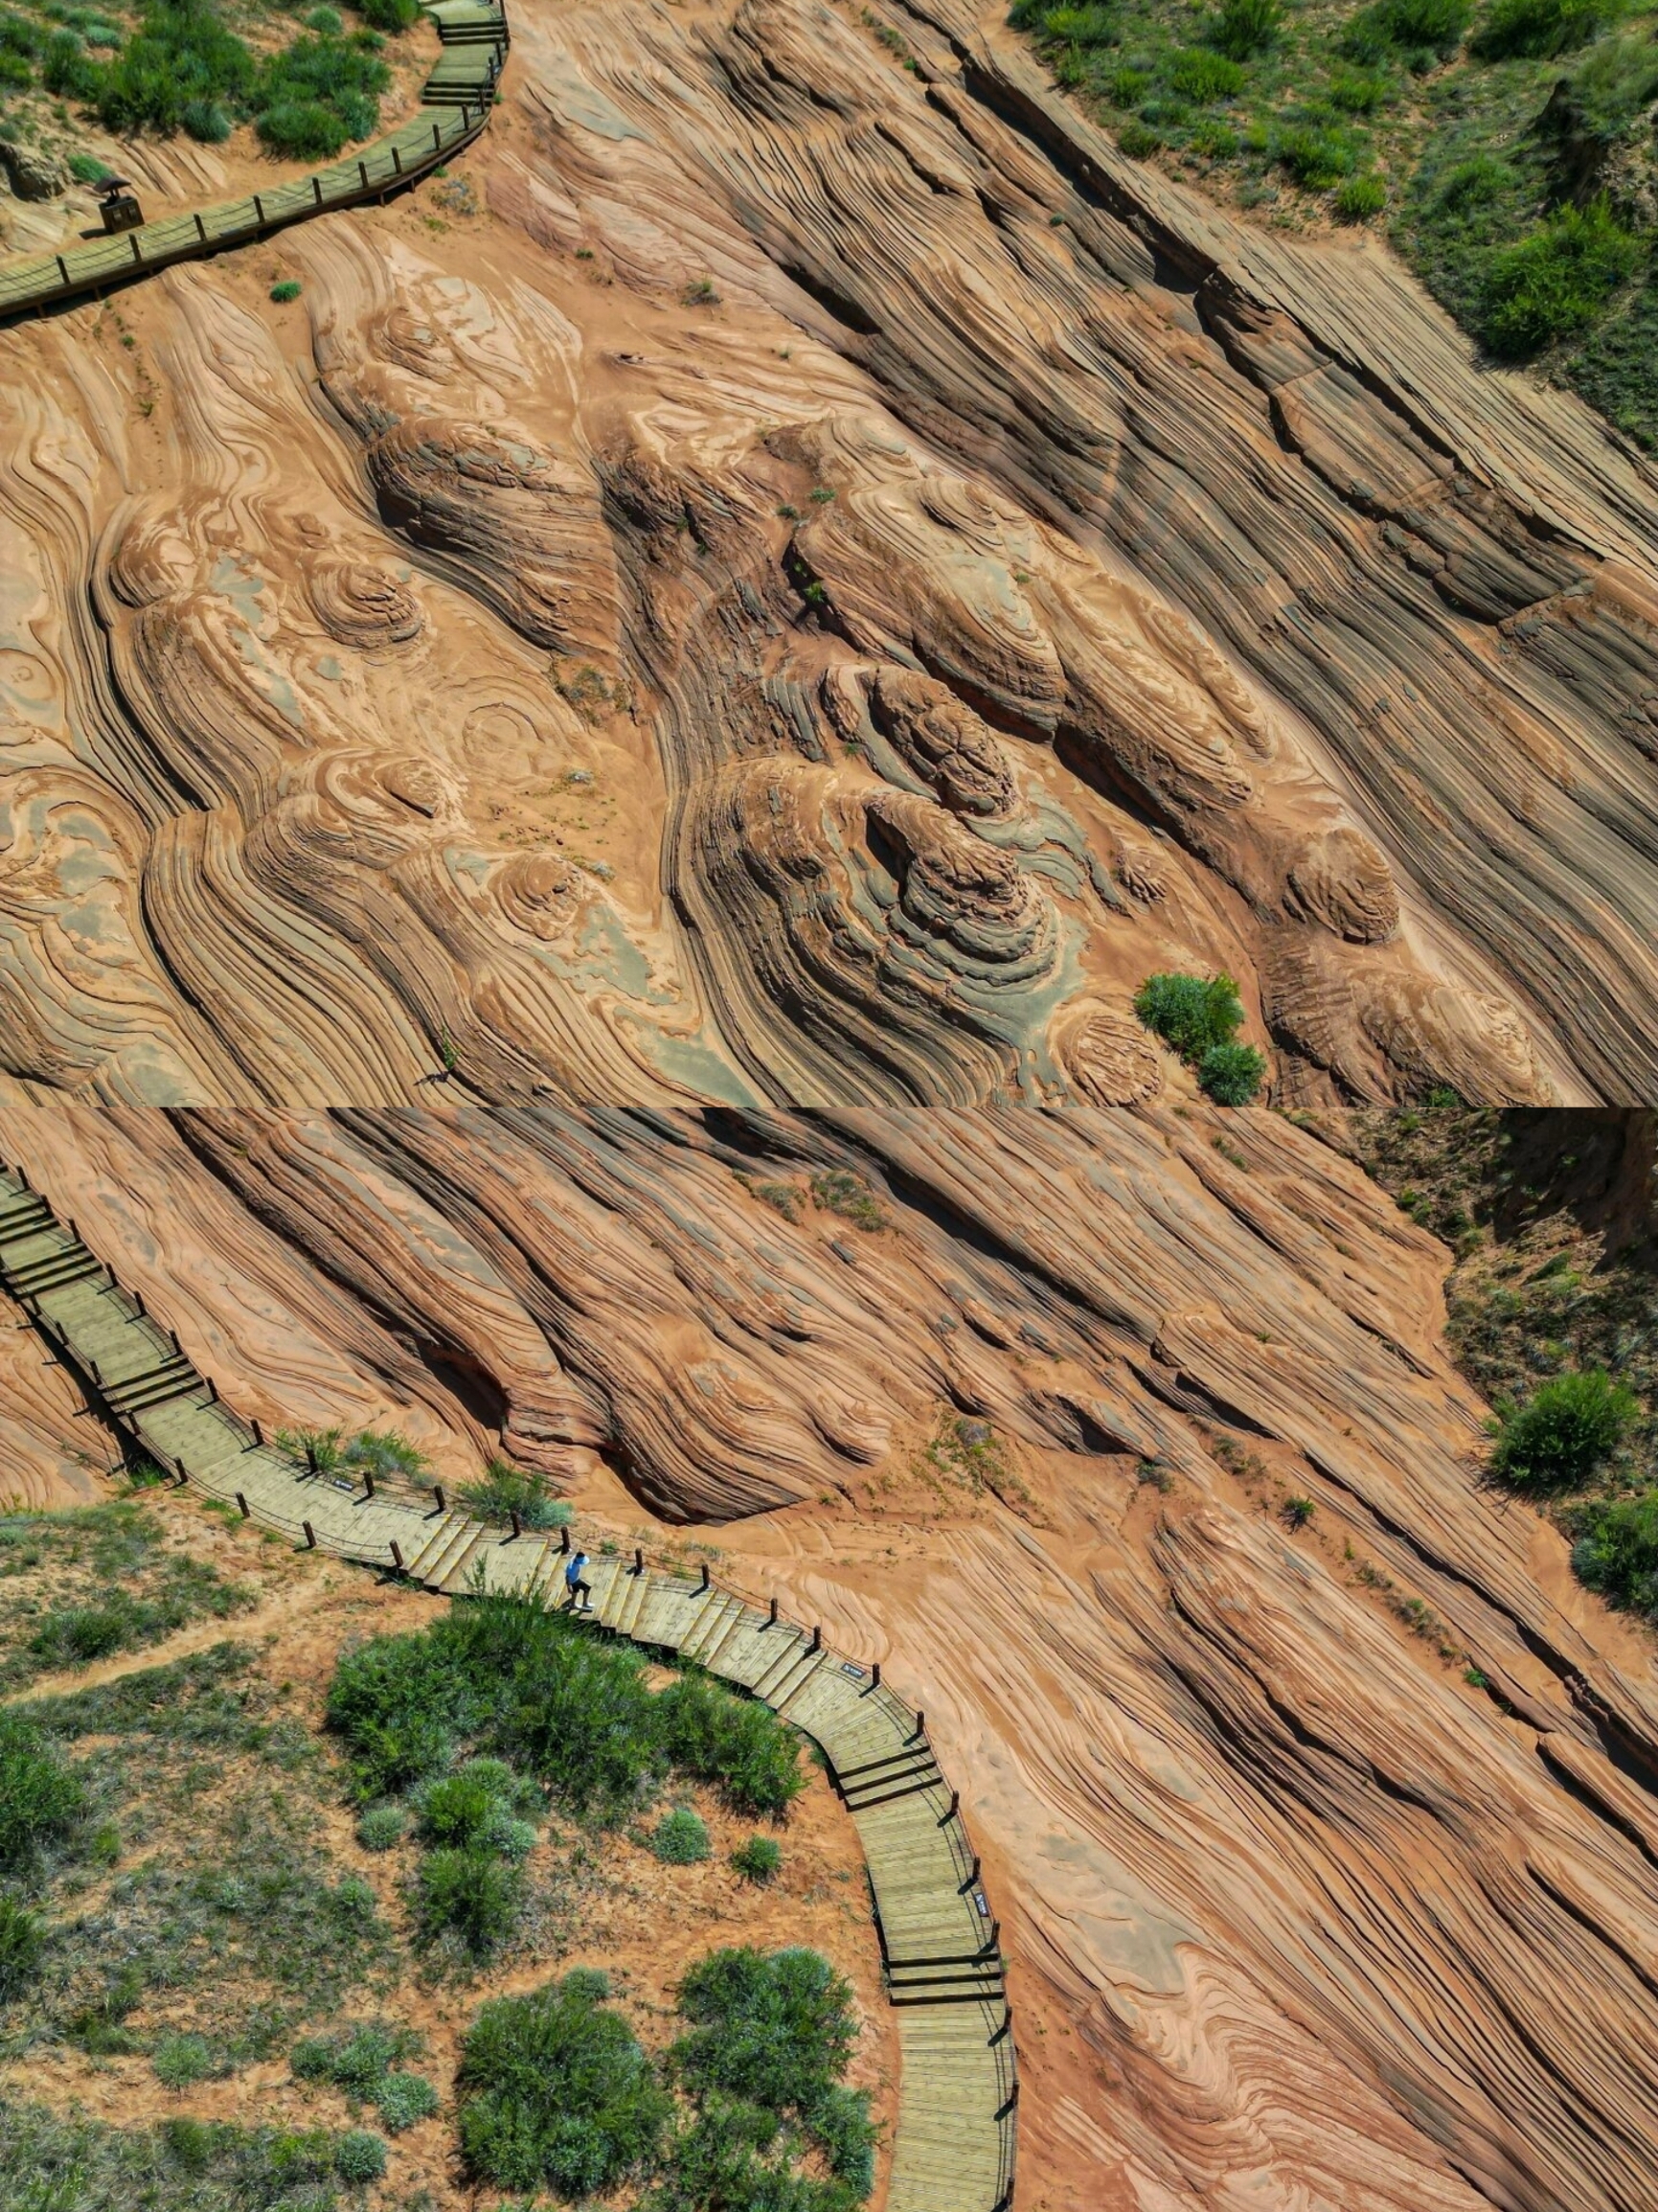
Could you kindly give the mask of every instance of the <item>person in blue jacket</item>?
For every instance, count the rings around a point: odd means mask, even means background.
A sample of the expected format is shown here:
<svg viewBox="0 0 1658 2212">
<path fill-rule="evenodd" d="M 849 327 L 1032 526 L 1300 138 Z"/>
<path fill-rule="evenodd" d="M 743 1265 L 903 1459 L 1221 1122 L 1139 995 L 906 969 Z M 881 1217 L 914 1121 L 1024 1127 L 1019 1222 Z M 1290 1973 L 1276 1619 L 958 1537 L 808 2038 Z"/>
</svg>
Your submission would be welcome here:
<svg viewBox="0 0 1658 2212">
<path fill-rule="evenodd" d="M 592 1610 L 590 1585 L 583 1578 L 588 1556 L 583 1551 L 576 1550 L 569 1559 L 564 1569 L 564 1577 L 572 1609 L 579 1609 L 585 1612 Z"/>
</svg>

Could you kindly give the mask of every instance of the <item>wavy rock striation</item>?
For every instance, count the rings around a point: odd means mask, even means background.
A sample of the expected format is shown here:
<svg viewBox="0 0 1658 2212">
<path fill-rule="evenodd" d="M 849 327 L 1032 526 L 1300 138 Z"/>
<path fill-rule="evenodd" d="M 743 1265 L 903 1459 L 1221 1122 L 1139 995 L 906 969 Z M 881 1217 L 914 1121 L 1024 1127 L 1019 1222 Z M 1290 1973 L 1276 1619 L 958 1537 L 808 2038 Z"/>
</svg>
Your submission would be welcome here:
<svg viewBox="0 0 1658 2212">
<path fill-rule="evenodd" d="M 1037 2206 L 1319 2204 L 1370 2212 L 1622 2212 L 1658 2191 L 1653 1870 L 1658 1855 L 1658 1690 L 1650 1646 L 1573 1584 L 1556 1533 L 1476 1482 L 1481 1409 L 1446 1366 L 1438 1333 L 1439 1250 L 1343 1157 L 1274 1115 L 852 1110 L 814 1118 L 596 1107 L 155 1115 L 32 1109 L 18 1097 L 5 1119 L 8 1147 L 44 1188 L 74 1191 L 81 1227 L 203 1369 L 230 1379 L 264 1422 L 398 1419 L 447 1470 L 500 1447 L 560 1476 L 591 1525 L 624 1545 L 689 1524 L 721 1548 L 721 1578 L 786 1600 L 924 1710 L 1003 1906 L 1023 2068 L 1021 2200 Z M 1297 1534 L 1278 1509 L 1293 1494 L 1316 1506 Z"/>
<path fill-rule="evenodd" d="M 124 296 L 129 349 L 91 306 L 2 336 L 0 500 L 16 575 L 0 644 L 0 1056 L 14 1074 L 112 1101 L 257 1106 L 411 1103 L 437 1078 L 484 1097 L 751 1107 L 1134 1099 L 1191 1083 L 1126 1030 L 1133 989 L 1160 967 L 1236 973 L 1285 1099 L 1388 1098 L 1447 1081 L 1472 1098 L 1639 1102 L 1658 1080 L 1658 496 L 1650 472 L 1559 395 L 1475 371 L 1442 321 L 1380 256 L 1255 233 L 1121 157 L 1043 84 L 1012 39 L 956 0 L 861 12 L 813 0 L 723 0 L 673 10 L 577 7 L 526 21 L 492 129 L 467 158 L 480 215 L 421 200 L 321 217 L 291 235 L 304 320 L 273 318 L 251 255 L 176 269 Z"/>
</svg>

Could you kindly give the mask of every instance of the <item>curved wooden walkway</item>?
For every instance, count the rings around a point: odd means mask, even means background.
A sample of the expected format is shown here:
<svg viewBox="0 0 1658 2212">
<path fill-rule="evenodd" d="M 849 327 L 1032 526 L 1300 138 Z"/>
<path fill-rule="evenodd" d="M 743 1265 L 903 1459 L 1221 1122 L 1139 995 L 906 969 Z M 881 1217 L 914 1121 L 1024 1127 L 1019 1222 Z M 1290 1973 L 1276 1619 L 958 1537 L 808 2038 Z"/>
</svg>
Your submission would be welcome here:
<svg viewBox="0 0 1658 2212">
<path fill-rule="evenodd" d="M 436 22 L 444 51 L 423 88 L 420 113 L 398 130 L 307 176 L 208 209 L 161 218 L 116 236 L 102 237 L 0 269 L 0 323 L 90 294 L 101 293 L 180 262 L 255 240 L 323 212 L 381 199 L 434 169 L 473 140 L 486 127 L 510 39 L 505 9 L 484 0 L 430 0 L 423 10 Z"/>
<path fill-rule="evenodd" d="M 888 2198 L 889 2212 L 1008 2212 L 1012 2200 L 1018 2079 L 997 1933 L 958 1804 L 934 1758 L 921 1715 L 909 1711 L 869 1669 L 840 1655 L 806 1630 L 713 1585 L 651 1572 L 639 1555 L 593 1560 L 587 1573 L 602 1626 L 644 1645 L 676 1651 L 763 1700 L 819 1744 L 863 1839 L 890 1999 L 898 2011 L 902 2076 Z M 164 1328 L 16 1173 L 0 1166 L 0 1281 L 142 1452 L 167 1472 L 305 1544 L 407 1575 L 436 1590 L 518 1589 L 554 1581 L 569 1536 L 503 1535 L 437 1499 L 433 1512 L 375 1495 L 373 1487 L 316 1472 L 227 1408 Z"/>
</svg>

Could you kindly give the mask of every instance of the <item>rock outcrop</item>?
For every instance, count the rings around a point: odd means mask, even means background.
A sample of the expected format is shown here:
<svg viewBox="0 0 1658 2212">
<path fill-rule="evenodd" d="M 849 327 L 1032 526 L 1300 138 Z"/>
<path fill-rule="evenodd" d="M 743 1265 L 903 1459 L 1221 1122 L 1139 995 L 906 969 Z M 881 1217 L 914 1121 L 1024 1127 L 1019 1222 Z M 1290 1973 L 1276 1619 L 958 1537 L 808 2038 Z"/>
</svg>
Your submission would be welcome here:
<svg viewBox="0 0 1658 2212">
<path fill-rule="evenodd" d="M 1486 373 L 1380 254 L 1251 231 L 1121 156 L 1052 91 L 993 16 L 930 0 L 883 15 L 813 0 L 727 0 L 715 8 L 574 8 L 519 25 L 504 107 L 469 160 L 482 215 L 406 200 L 295 232 L 304 322 L 273 321 L 254 253 L 178 269 L 123 297 L 121 332 L 93 306 L 0 335 L 0 500 L 14 577 L 0 652 L 0 1059 L 15 1074 L 113 1101 L 255 1106 L 412 1103 L 435 1075 L 488 1098 L 812 1106 L 1146 1096 L 1151 1071 L 1102 1043 L 1154 969 L 1234 972 L 1285 1101 L 1398 1097 L 1438 1080 L 1491 1100 L 1629 1103 L 1657 1082 L 1658 496 L 1650 470 L 1558 394 Z"/>
</svg>

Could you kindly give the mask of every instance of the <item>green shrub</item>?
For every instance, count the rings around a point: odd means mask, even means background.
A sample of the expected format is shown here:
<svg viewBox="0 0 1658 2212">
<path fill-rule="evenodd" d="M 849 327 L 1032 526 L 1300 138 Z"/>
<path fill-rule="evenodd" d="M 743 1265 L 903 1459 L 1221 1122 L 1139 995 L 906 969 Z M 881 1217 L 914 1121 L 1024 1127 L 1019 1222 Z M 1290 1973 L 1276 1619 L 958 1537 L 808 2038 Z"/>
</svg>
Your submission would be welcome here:
<svg viewBox="0 0 1658 2212">
<path fill-rule="evenodd" d="M 576 1973 L 528 1995 L 498 1998 L 483 2006 L 465 2041 L 457 2079 L 460 2145 L 464 2161 L 473 2179 L 527 2195 L 546 2187 L 569 2200 L 606 2193 L 654 2162 L 671 2115 L 672 2102 L 654 2078 L 648 2061 L 622 2017 L 604 2008 L 602 1977 Z"/>
<path fill-rule="evenodd" d="M 215 100 L 197 99 L 187 103 L 181 112 L 181 125 L 188 136 L 202 144 L 221 144 L 229 137 L 234 126 L 234 119 L 226 107 Z"/>
<path fill-rule="evenodd" d="M 303 2041 L 293 2047 L 289 2064 L 296 2079 L 336 2087 L 357 2102 L 375 2101 L 391 2070 L 420 2048 L 420 2038 L 413 2031 L 375 2020 L 357 2024 L 333 2036 Z"/>
<path fill-rule="evenodd" d="M 1245 74 L 1239 64 L 1221 54 L 1203 49 L 1190 49 L 1176 54 L 1170 72 L 1170 81 L 1176 92 L 1199 104 L 1235 97 L 1242 88 Z"/>
<path fill-rule="evenodd" d="M 45 1928 L 40 1920 L 14 1896 L 0 1891 L 0 2002 L 9 2001 L 23 1994 L 31 1985 L 38 1972 L 45 1948 Z"/>
<path fill-rule="evenodd" d="M 842 2075 L 856 2034 L 850 1988 L 824 1957 L 806 1949 L 788 1949 L 767 1955 L 747 1948 L 717 1950 L 690 1971 L 681 1986 L 680 2011 L 694 2025 L 672 2048 L 674 2067 L 693 2089 L 722 2091 L 775 2112 L 809 2116 Z"/>
<path fill-rule="evenodd" d="M 214 2056 L 205 2039 L 195 2033 L 165 2036 L 154 2046 L 151 2063 L 157 2078 L 169 2089 L 179 2090 L 208 2079 L 215 2071 Z"/>
<path fill-rule="evenodd" d="M 1118 36 L 1117 19 L 1111 8 L 1097 4 L 1049 8 L 1041 19 L 1041 28 L 1047 37 L 1087 49 L 1106 46 L 1116 43 Z"/>
<path fill-rule="evenodd" d="M 1225 974 L 1207 979 L 1189 974 L 1161 972 L 1149 976 L 1138 990 L 1133 1004 L 1137 1018 L 1185 1059 L 1194 1061 L 1215 1045 L 1231 1042 L 1244 1016 L 1236 983 Z"/>
<path fill-rule="evenodd" d="M 327 1721 L 350 1745 L 359 1795 L 365 1799 L 392 1795 L 449 1764 L 458 1737 L 473 1732 L 487 1717 L 488 1702 L 457 1666 L 446 1644 L 435 1632 L 381 1637 L 340 1657 L 329 1695 Z"/>
<path fill-rule="evenodd" d="M 104 162 L 96 157 L 78 152 L 70 155 L 67 165 L 71 174 L 77 181 L 85 184 L 100 184 L 113 174 Z"/>
<path fill-rule="evenodd" d="M 1519 181 L 1513 169 L 1494 156 L 1481 155 L 1452 167 L 1445 174 L 1436 195 L 1435 206 L 1447 213 L 1461 215 L 1500 197 L 1512 190 Z"/>
<path fill-rule="evenodd" d="M 27 56 L 0 46 L 0 88 L 21 89 L 30 85 L 34 79 L 34 71 Z"/>
<path fill-rule="evenodd" d="M 0 1876 L 18 1877 L 33 1873 L 43 1851 L 67 1839 L 85 1813 L 86 1798 L 81 1781 L 64 1763 L 38 1726 L 13 1710 L 0 1708 Z"/>
<path fill-rule="evenodd" d="M 522 1869 L 494 1851 L 477 1847 L 435 1849 L 422 1859 L 416 1880 L 416 1905 L 419 1935 L 425 1946 L 449 1937 L 474 1961 L 487 1960 L 509 1939 L 517 1922 L 525 1889 Z"/>
<path fill-rule="evenodd" d="M 424 1842 L 466 1848 L 480 1842 L 494 1817 L 500 1797 L 487 1779 L 465 1771 L 451 1774 L 426 1787 L 420 1800 L 420 1833 Z"/>
<path fill-rule="evenodd" d="M 390 76 L 383 64 L 370 60 L 355 44 L 317 38 L 302 38 L 272 59 L 282 65 L 280 77 L 284 90 L 324 97 L 345 59 L 345 82 L 336 88 L 347 93 L 382 90 Z M 342 1469 L 388 1478 L 398 1475 L 417 1476 L 427 1471 L 425 1455 L 398 1432 L 365 1430 L 352 1437 L 339 1450 L 338 1464 Z"/>
<path fill-rule="evenodd" d="M 674 1808 L 660 1821 L 649 1836 L 649 1848 L 658 1859 L 668 1864 L 684 1865 L 704 1861 L 710 1858 L 711 1850 L 707 1827 L 693 1809 Z"/>
<path fill-rule="evenodd" d="M 323 5 L 311 9 L 303 19 L 306 28 L 315 33 L 338 36 L 344 31 L 344 19 L 333 7 Z"/>
<path fill-rule="evenodd" d="M 1495 0 L 1470 47 L 1481 58 L 1495 59 L 1516 57 L 1554 57 L 1583 45 L 1625 12 L 1626 0 Z"/>
<path fill-rule="evenodd" d="M 387 2076 L 375 2090 L 373 2100 L 387 2130 L 396 2135 L 435 2113 L 440 2108 L 439 2093 L 425 2078 L 412 2073 L 395 2072 Z"/>
<path fill-rule="evenodd" d="M 1373 65 L 1396 54 L 1402 57 L 1418 71 L 1453 53 L 1463 39 L 1471 12 L 1470 0 L 1374 0 L 1351 18 L 1341 34 L 1341 49 L 1353 59 Z"/>
<path fill-rule="evenodd" d="M 1114 72 L 1105 81 L 1103 91 L 1113 104 L 1125 108 L 1133 108 L 1148 91 L 1152 80 L 1147 71 L 1125 65 Z"/>
<path fill-rule="evenodd" d="M 0 53 L 30 58 L 38 55 L 44 43 L 45 35 L 41 27 L 9 11 L 0 11 Z"/>
<path fill-rule="evenodd" d="M 1218 1105 L 1234 1107 L 1249 1105 L 1258 1093 L 1265 1074 L 1266 1064 L 1263 1055 L 1253 1046 L 1233 1042 L 1210 1047 L 1197 1065 L 1198 1085 Z"/>
<path fill-rule="evenodd" d="M 868 2093 L 836 2086 L 823 2092 L 806 2116 L 810 2130 L 822 2148 L 832 2174 L 852 2186 L 860 2200 L 874 2189 L 876 2132 L 870 2116 Z"/>
<path fill-rule="evenodd" d="M 1275 148 L 1275 160 L 1302 188 L 1318 192 L 1330 188 L 1351 173 L 1359 158 L 1357 147 L 1347 132 L 1338 128 L 1293 126 L 1280 133 Z"/>
<path fill-rule="evenodd" d="M 1489 1464 L 1491 1472 L 1519 1487 L 1546 1491 L 1581 1488 L 1601 1466 L 1625 1436 L 1638 1411 L 1636 1398 L 1599 1368 L 1558 1376 L 1541 1383 L 1527 1402 L 1498 1402 L 1499 1437 Z"/>
<path fill-rule="evenodd" d="M 144 12 L 140 29 L 109 62 L 99 66 L 89 96 L 104 126 L 123 135 L 148 128 L 169 135 L 181 127 L 187 106 L 200 101 L 239 106 L 252 96 L 257 67 L 249 47 L 226 28 L 210 0 L 158 0 Z"/>
<path fill-rule="evenodd" d="M 387 2147 L 382 2137 L 364 2131 L 352 2130 L 340 2135 L 333 2146 L 332 2164 L 335 2175 L 350 2186 L 364 2186 L 384 2177 L 387 2163 Z"/>
<path fill-rule="evenodd" d="M 1584 1515 L 1582 1533 L 1573 1549 L 1573 1565 L 1581 1579 L 1615 1605 L 1658 1618 L 1658 1492 L 1649 1491 L 1639 1496 L 1595 1505 Z"/>
<path fill-rule="evenodd" d="M 1158 130 L 1137 118 L 1131 118 L 1118 129 L 1117 138 L 1120 150 L 1132 159 L 1145 159 L 1161 148 L 1165 141 Z"/>
<path fill-rule="evenodd" d="M 1329 88 L 1329 101 L 1340 112 L 1354 115 L 1374 113 L 1388 98 L 1389 86 L 1385 77 L 1348 70 L 1339 70 L 1332 74 Z"/>
<path fill-rule="evenodd" d="M 409 28 L 418 20 L 420 11 L 419 0 L 357 0 L 358 10 L 365 22 L 376 31 L 392 34 L 399 33 Z"/>
<path fill-rule="evenodd" d="M 1283 14 L 1277 0 L 1227 0 L 1210 29 L 1210 42 L 1223 55 L 1238 62 L 1244 62 L 1272 44 L 1278 34 Z"/>
<path fill-rule="evenodd" d="M 1239 143 L 1237 132 L 1226 125 L 1212 121 L 1202 121 L 1194 127 L 1189 143 L 1195 152 L 1212 159 L 1227 159 L 1236 153 Z"/>
<path fill-rule="evenodd" d="M 1383 210 L 1387 203 L 1387 190 L 1380 177 L 1371 172 L 1348 180 L 1337 191 L 1333 204 L 1336 217 L 1342 223 L 1356 224 L 1369 220 Z"/>
<path fill-rule="evenodd" d="M 555 1494 L 547 1478 L 538 1472 L 521 1470 L 502 1458 L 489 1460 L 484 1480 L 460 1487 L 459 1494 L 463 1501 L 483 1518 L 498 1524 L 508 1524 L 515 1512 L 523 1528 L 537 1530 L 567 1525 L 573 1518 L 573 1508 Z"/>
<path fill-rule="evenodd" d="M 1631 274 L 1642 257 L 1642 244 L 1617 222 L 1603 198 L 1584 211 L 1568 206 L 1528 238 L 1492 255 L 1487 274 L 1484 335 L 1492 353 L 1504 359 L 1523 359 L 1564 338 L 1583 332 Z"/>
<path fill-rule="evenodd" d="M 384 1804 L 368 1809 L 359 1818 L 356 1831 L 358 1843 L 367 1850 L 380 1852 L 391 1849 L 402 1838 L 407 1827 L 406 1814 L 400 1807 L 393 1804 Z"/>
<path fill-rule="evenodd" d="M 166 2151 L 171 2161 L 188 2174 L 200 2175 L 207 2171 L 213 2160 L 215 2149 L 214 2131 L 210 2125 L 185 2115 L 176 2115 L 163 2122 L 161 2132 Z"/>
<path fill-rule="evenodd" d="M 274 154 L 297 160 L 329 161 L 341 151 L 351 134 L 344 119 L 334 107 L 318 100 L 283 100 L 259 114 L 256 129 L 262 144 Z"/>
<path fill-rule="evenodd" d="M 783 1859 L 782 1848 L 775 1839 L 755 1835 L 731 1854 L 731 1863 L 744 1880 L 760 1885 L 769 1883 L 781 1870 Z"/>
<path fill-rule="evenodd" d="M 61 99 L 87 102 L 97 100 L 103 80 L 104 68 L 86 54 L 79 38 L 70 31 L 60 31 L 48 37 L 42 59 L 41 79 L 46 90 Z"/>
<path fill-rule="evenodd" d="M 715 1786 L 730 1808 L 738 1813 L 781 1817 L 805 1786 L 797 1737 L 762 1703 L 739 1699 L 703 1674 L 686 1672 L 661 1694 L 657 1703 L 669 1758 L 680 1771 Z"/>
</svg>

